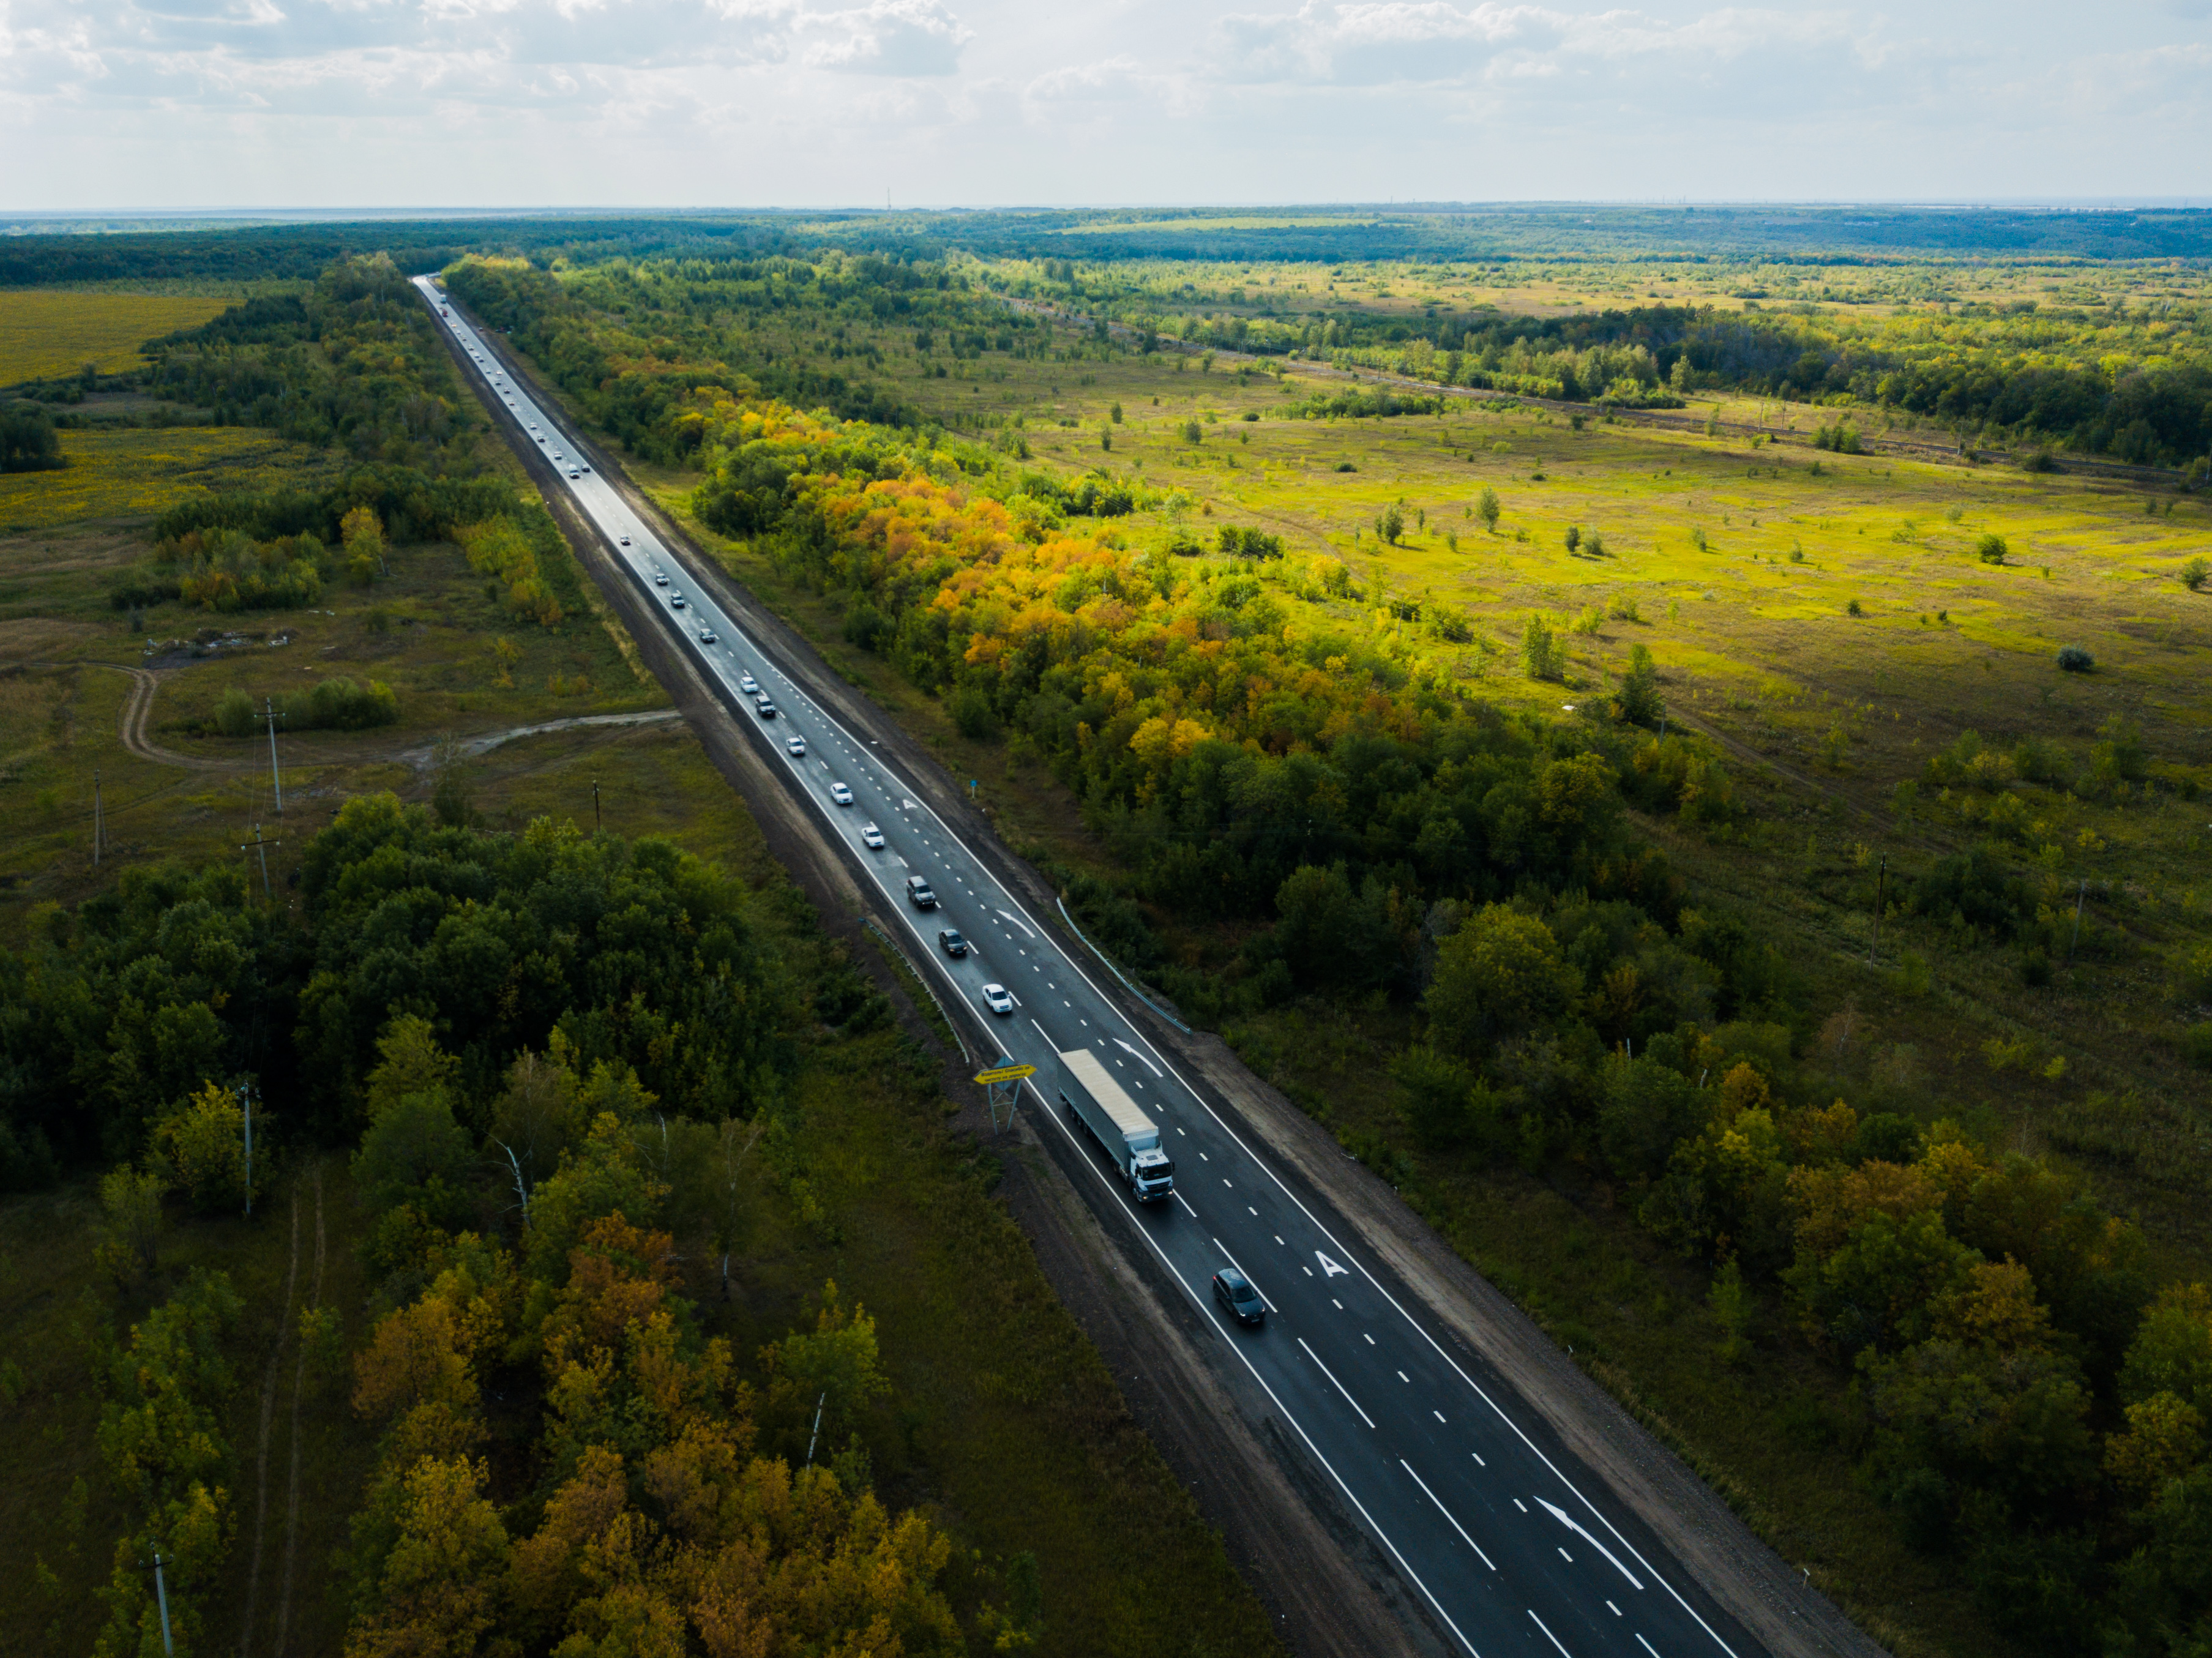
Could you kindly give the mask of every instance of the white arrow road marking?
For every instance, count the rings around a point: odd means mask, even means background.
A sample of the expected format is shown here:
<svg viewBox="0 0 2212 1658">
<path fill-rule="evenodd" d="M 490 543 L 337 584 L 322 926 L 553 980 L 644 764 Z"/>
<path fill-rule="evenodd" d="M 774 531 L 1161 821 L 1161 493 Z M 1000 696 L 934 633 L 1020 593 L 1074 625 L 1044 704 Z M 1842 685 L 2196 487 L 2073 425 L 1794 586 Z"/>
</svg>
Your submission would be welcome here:
<svg viewBox="0 0 2212 1658">
<path fill-rule="evenodd" d="M 1164 1074 L 1141 1052 L 1126 1042 L 1116 1037 L 1115 1044 L 1147 1066 L 1152 1072 L 1157 1079 Z"/>
<path fill-rule="evenodd" d="M 1026 936 L 1035 939 L 1036 935 L 1017 917 L 1001 908 L 995 912 L 1023 932 Z"/>
<path fill-rule="evenodd" d="M 1639 1591 L 1644 1588 L 1640 1581 L 1597 1540 L 1583 1527 L 1562 1509 L 1538 1495 L 1536 1500 L 1540 1505 L 1564 1525 L 1599 1551 Z"/>
<path fill-rule="evenodd" d="M 1338 1275 L 1348 1275 L 1348 1269 L 1336 1262 L 1322 1251 L 1316 1250 L 1316 1258 L 1323 1269 L 1324 1278 Z"/>
</svg>

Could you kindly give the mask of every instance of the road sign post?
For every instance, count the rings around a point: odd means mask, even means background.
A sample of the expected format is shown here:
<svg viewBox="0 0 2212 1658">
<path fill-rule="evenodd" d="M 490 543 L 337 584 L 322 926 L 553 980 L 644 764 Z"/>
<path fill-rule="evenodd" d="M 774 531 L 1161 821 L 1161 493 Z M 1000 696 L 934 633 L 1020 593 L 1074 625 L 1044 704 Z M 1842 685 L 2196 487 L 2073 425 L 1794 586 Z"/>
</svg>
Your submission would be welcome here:
<svg viewBox="0 0 2212 1658">
<path fill-rule="evenodd" d="M 978 1073 L 973 1079 L 985 1089 L 987 1107 L 994 1134 L 1012 1125 L 1018 1102 L 1021 1083 L 1035 1074 L 1035 1066 L 1015 1063 L 1003 1054 L 995 1065 Z M 1001 1109 L 1004 1113 L 1004 1123 L 1000 1120 Z"/>
</svg>

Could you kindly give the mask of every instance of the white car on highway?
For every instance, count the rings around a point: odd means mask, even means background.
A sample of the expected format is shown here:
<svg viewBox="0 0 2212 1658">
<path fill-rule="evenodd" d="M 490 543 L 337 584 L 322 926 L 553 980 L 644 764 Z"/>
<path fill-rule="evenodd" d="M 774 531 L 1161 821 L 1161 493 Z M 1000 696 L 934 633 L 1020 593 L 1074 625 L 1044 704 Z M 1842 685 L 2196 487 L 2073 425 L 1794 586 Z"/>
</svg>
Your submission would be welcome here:
<svg viewBox="0 0 2212 1658">
<path fill-rule="evenodd" d="M 854 797 L 850 788 L 840 781 L 830 784 L 830 793 L 834 803 L 842 807 L 848 807 L 854 804 Z"/>
<path fill-rule="evenodd" d="M 750 673 L 741 673 L 738 682 L 741 691 L 749 695 L 757 695 L 759 691 L 758 683 Z"/>
<path fill-rule="evenodd" d="M 881 849 L 885 846 L 884 839 L 878 827 L 872 822 L 862 827 L 861 836 L 864 845 L 872 849 Z"/>
<path fill-rule="evenodd" d="M 789 754 L 795 757 L 804 757 L 806 752 L 805 739 L 802 737 L 795 735 L 787 740 L 786 747 Z"/>
<path fill-rule="evenodd" d="M 987 1005 L 994 1015 L 1010 1016 L 1014 1009 L 1013 999 L 1002 985 L 993 983 L 982 987 L 981 994 Z"/>
</svg>

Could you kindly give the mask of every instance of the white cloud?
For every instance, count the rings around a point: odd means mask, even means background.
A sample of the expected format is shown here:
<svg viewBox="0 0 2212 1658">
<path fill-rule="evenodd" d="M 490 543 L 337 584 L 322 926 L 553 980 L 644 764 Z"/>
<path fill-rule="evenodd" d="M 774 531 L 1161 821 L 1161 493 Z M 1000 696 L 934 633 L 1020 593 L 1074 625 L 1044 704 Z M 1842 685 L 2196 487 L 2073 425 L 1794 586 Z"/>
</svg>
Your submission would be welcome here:
<svg viewBox="0 0 2212 1658">
<path fill-rule="evenodd" d="M 0 152 L 33 163 L 0 170 L 0 210 L 194 203 L 805 202 L 912 201 L 1468 199 L 1535 196 L 1931 196 L 2187 192 L 2212 146 L 2212 0 L 2119 0 L 2094 12 L 2057 0 L 1941 0 L 1893 15 L 1832 0 L 1806 9 L 1648 0 L 1633 8 L 1536 0 L 1090 0 L 1081 8 L 1018 0 L 0 0 Z"/>
<path fill-rule="evenodd" d="M 945 76 L 957 72 L 961 49 L 975 36 L 938 0 L 874 0 L 865 9 L 830 13 L 803 14 L 793 21 L 796 33 L 808 40 L 801 56 L 807 67 L 844 72 L 904 76 Z"/>
</svg>

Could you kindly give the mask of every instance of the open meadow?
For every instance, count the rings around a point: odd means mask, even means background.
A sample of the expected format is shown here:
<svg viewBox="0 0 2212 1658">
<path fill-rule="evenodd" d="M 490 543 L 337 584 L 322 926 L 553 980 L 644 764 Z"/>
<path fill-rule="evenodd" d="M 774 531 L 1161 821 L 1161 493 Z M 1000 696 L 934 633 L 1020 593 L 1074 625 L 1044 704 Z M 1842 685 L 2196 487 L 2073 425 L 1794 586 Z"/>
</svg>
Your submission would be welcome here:
<svg viewBox="0 0 2212 1658">
<path fill-rule="evenodd" d="M 145 361 L 139 347 L 149 339 L 205 323 L 236 302 L 231 295 L 60 291 L 0 288 L 0 386 L 77 374 L 88 364 L 99 374 L 116 374 L 137 368 Z"/>
</svg>

